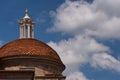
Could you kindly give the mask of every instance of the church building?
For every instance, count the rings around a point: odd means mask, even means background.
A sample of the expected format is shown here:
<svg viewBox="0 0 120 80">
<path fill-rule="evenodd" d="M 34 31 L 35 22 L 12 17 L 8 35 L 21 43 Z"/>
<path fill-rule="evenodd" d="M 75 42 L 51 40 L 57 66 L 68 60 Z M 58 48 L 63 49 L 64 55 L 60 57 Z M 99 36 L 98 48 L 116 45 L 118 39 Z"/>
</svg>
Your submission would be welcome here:
<svg viewBox="0 0 120 80">
<path fill-rule="evenodd" d="M 19 24 L 20 26 L 20 38 L 16 40 L 10 42 L 4 45 L 0 48 L 0 80 L 65 80 L 65 76 L 62 75 L 63 70 L 64 72 L 65 67 L 56 51 L 54 50 L 49 46 L 43 42 L 38 40 L 34 38 L 34 21 L 30 18 L 28 14 L 28 9 L 27 11 L 26 9 L 24 18 L 21 19 Z"/>
</svg>

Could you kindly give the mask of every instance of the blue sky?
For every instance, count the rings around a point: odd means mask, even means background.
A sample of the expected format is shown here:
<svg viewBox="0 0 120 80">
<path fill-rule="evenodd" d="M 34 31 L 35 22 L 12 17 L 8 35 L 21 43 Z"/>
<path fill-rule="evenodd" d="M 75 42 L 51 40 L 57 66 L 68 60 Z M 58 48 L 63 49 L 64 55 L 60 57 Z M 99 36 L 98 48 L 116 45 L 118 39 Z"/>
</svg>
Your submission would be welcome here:
<svg viewBox="0 0 120 80">
<path fill-rule="evenodd" d="M 25 9 L 28 8 L 29 12 L 29 17 L 30 15 L 33 20 L 34 20 L 36 24 L 35 25 L 36 28 L 35 33 L 36 38 L 40 38 L 44 40 L 45 42 L 49 40 L 47 34 L 48 34 L 50 33 L 46 33 L 46 29 L 47 27 L 51 27 L 52 22 L 49 13 L 51 10 L 55 10 L 58 7 L 65 1 L 63 0 L 64 1 L 60 0 L 50 0 L 52 1 L 44 0 L 45 1 L 41 0 L 39 1 L 35 0 L 37 1 L 21 0 L 20 1 L 12 0 L 10 1 L 1 1 L 0 5 L 1 11 L 0 21 L 3 26 L 0 32 L 0 34 L 4 34 L 5 35 L 1 35 L 2 39 L 6 42 L 10 41 L 11 40 L 15 39 L 19 37 L 19 19 L 23 18 L 24 17 Z M 36 19 L 46 20 L 42 22 Z M 7 28 L 8 30 L 6 30 Z M 5 32 L 7 31 L 7 33 Z"/>
<path fill-rule="evenodd" d="M 120 47 L 120 33 L 119 35 L 120 29 L 120 12 L 119 10 L 120 0 L 93 0 L 95 1 L 89 0 L 5 0 L 1 0 L 0 3 L 0 44 L 2 45 L 19 38 L 19 20 L 24 17 L 26 8 L 28 9 L 29 15 L 34 21 L 35 23 L 35 38 L 40 40 L 46 43 L 56 50 L 60 56 L 62 60 L 66 66 L 66 70 L 62 73 L 67 76 L 67 80 L 120 80 Z"/>
</svg>

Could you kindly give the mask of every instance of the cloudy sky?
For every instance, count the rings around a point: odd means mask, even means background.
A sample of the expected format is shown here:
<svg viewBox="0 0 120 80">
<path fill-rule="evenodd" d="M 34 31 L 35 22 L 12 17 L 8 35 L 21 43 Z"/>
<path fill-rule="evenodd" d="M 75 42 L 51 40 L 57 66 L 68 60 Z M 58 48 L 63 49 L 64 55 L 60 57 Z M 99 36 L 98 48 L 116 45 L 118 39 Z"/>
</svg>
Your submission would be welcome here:
<svg viewBox="0 0 120 80">
<path fill-rule="evenodd" d="M 66 80 L 120 80 L 120 0 L 1 0 L 0 3 L 0 46 L 1 46 L 11 41 L 19 38 L 19 20 L 24 17 L 26 7 L 27 9 L 28 7 L 29 15 L 34 21 L 35 23 L 35 38 L 40 40 L 46 43 L 56 50 L 60 56 L 63 62 L 66 66 L 66 70 L 62 73 L 67 76 Z"/>
</svg>

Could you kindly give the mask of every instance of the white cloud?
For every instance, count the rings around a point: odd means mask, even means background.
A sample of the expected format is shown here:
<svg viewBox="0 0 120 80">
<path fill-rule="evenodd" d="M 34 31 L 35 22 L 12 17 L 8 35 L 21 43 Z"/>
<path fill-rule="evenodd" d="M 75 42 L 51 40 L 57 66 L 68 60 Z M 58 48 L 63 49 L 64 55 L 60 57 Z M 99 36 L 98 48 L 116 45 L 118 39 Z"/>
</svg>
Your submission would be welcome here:
<svg viewBox="0 0 120 80">
<path fill-rule="evenodd" d="M 112 69 L 117 71 L 120 72 L 120 67 L 119 69 L 120 65 L 120 61 L 116 59 L 110 55 L 105 53 L 101 53 L 103 54 L 96 54 L 92 56 L 92 58 L 91 65 L 95 67 L 102 67 L 104 69 Z"/>
<path fill-rule="evenodd" d="M 47 43 L 54 48 L 54 49 L 58 51 L 58 52 L 62 58 L 63 61 L 68 64 L 74 64 L 83 63 L 87 61 L 85 58 L 85 57 L 89 59 L 89 56 L 91 56 L 95 53 L 109 52 L 109 48 L 105 46 L 104 45 L 97 42 L 92 38 L 91 38 L 87 36 L 76 36 L 76 37 L 66 40 L 62 40 L 62 41 L 58 43 L 51 42 Z"/>
<path fill-rule="evenodd" d="M 56 16 L 54 18 L 54 27 L 53 27 L 47 30 L 52 31 L 62 31 L 66 33 L 74 35 L 79 34 L 87 35 L 91 36 L 95 36 L 95 37 L 108 39 L 111 38 L 120 38 L 120 35 L 118 33 L 120 30 L 119 23 L 120 25 L 120 12 L 118 8 L 119 5 L 117 4 L 120 4 L 120 1 L 118 0 L 112 1 L 114 0 L 105 0 L 107 1 L 101 0 L 93 0 L 95 1 L 91 4 L 87 3 L 83 1 L 70 1 L 68 0 L 58 8 L 56 12 Z"/>
<path fill-rule="evenodd" d="M 70 76 L 67 77 L 66 80 L 88 80 L 83 74 L 82 72 L 73 72 L 75 73 L 71 73 Z"/>
<path fill-rule="evenodd" d="M 120 4 L 120 0 L 94 0 L 93 3 L 90 4 L 86 2 L 83 0 L 74 1 L 66 0 L 56 11 L 56 13 L 52 12 L 54 13 L 54 26 L 51 28 L 47 30 L 50 31 L 58 31 L 66 33 L 69 35 L 73 35 L 74 37 L 67 40 L 61 40 L 61 41 L 56 43 L 51 41 L 51 42 L 47 43 L 56 50 L 59 54 L 61 58 L 67 67 L 67 68 L 64 73 L 68 75 L 67 79 L 70 80 L 81 80 L 79 79 L 87 80 L 83 74 L 83 73 L 79 71 L 80 66 L 83 64 L 87 64 L 89 63 L 92 67 L 96 68 L 111 69 L 120 72 L 119 66 L 120 68 L 120 61 L 115 58 L 111 55 L 109 54 L 111 50 L 110 51 L 109 46 L 106 46 L 101 43 L 99 43 L 94 37 L 90 37 L 93 36 L 103 39 L 111 39 L 109 38 L 115 39 L 119 39 L 120 37 L 119 33 L 120 29 L 120 13 L 119 8 L 118 10 Z M 80 76 L 80 78 L 79 78 L 76 76 Z M 74 77 L 75 79 L 72 78 Z"/>
<path fill-rule="evenodd" d="M 95 9 L 96 7 L 97 12 L 98 10 L 103 12 L 108 15 L 110 16 L 108 17 L 112 17 L 115 16 L 120 17 L 119 4 L 120 6 L 120 0 L 94 0 L 94 3 L 92 4 Z"/>
<path fill-rule="evenodd" d="M 67 40 L 63 40 L 58 43 L 53 42 L 49 42 L 48 45 L 49 45 L 56 50 L 59 54 L 62 60 L 65 64 L 67 68 L 66 69 L 64 73 L 65 74 L 66 74 L 68 78 L 69 77 L 68 79 L 69 80 L 69 79 L 70 78 L 70 80 L 72 80 L 72 77 L 70 77 L 69 76 L 73 76 L 77 73 L 74 74 L 74 72 L 78 72 L 80 68 L 81 65 L 83 64 L 87 64 L 89 63 L 92 67 L 97 68 L 110 69 L 120 72 L 120 61 L 116 59 L 108 53 L 110 52 L 109 47 L 106 46 L 97 42 L 96 40 L 87 36 L 88 37 L 84 36 L 77 36 L 75 37 Z M 76 78 L 75 80 L 77 80 Z"/>
</svg>

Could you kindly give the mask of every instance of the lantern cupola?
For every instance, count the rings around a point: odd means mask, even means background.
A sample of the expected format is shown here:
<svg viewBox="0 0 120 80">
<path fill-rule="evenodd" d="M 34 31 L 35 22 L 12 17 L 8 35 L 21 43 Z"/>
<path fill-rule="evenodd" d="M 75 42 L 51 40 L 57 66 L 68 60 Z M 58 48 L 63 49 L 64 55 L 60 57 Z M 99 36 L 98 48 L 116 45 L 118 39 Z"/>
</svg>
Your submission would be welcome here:
<svg viewBox="0 0 120 80">
<path fill-rule="evenodd" d="M 20 39 L 25 38 L 34 38 L 34 24 L 33 20 L 29 17 L 28 12 L 28 10 L 26 9 L 24 18 L 21 19 L 19 24 L 20 26 Z"/>
</svg>

